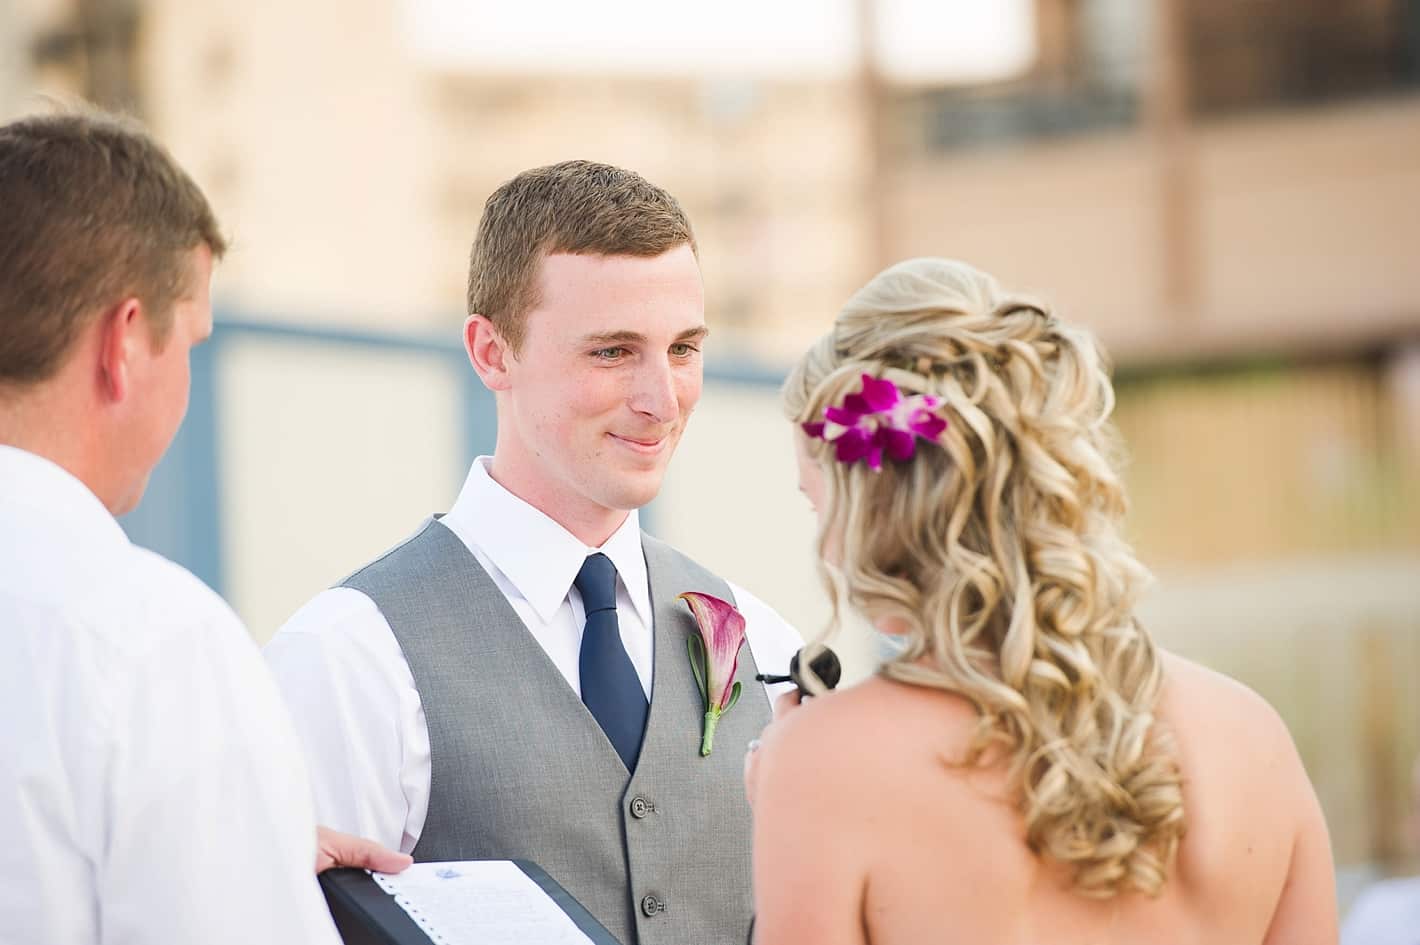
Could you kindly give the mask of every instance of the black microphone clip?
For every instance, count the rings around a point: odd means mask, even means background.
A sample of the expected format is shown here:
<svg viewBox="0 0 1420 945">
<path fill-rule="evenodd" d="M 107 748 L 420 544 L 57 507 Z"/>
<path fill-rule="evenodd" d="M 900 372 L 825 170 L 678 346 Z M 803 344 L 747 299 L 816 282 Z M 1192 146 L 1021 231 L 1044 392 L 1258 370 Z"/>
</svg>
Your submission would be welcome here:
<svg viewBox="0 0 1420 945">
<path fill-rule="evenodd" d="M 818 653 L 810 662 L 808 667 L 822 682 L 825 689 L 830 690 L 834 689 L 840 680 L 842 673 L 840 661 L 834 652 L 827 647 L 820 647 Z M 800 657 L 805 650 L 801 649 L 791 658 L 788 675 L 757 674 L 755 680 L 769 684 L 792 682 L 804 696 L 813 695 L 805 684 L 801 670 Z"/>
</svg>

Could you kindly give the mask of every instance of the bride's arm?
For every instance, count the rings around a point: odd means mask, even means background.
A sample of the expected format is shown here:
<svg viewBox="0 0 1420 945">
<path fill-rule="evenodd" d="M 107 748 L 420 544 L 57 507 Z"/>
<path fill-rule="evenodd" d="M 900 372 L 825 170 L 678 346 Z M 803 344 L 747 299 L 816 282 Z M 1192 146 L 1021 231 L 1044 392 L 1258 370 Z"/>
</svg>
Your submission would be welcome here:
<svg viewBox="0 0 1420 945">
<path fill-rule="evenodd" d="M 1334 865 L 1327 826 L 1317 797 L 1289 735 L 1280 719 L 1275 719 L 1275 740 L 1285 745 L 1283 751 L 1287 760 L 1274 775 L 1282 784 L 1276 792 L 1277 802 L 1295 807 L 1297 824 L 1286 881 L 1263 945 L 1294 945 L 1335 943 L 1339 936 Z"/>
<path fill-rule="evenodd" d="M 831 696 L 814 700 L 777 721 L 765 733 L 756 756 L 753 782 L 754 849 L 755 945 L 867 945 L 863 914 L 866 868 L 872 838 L 867 836 L 861 812 L 874 807 L 862 770 L 835 742 Z"/>
</svg>

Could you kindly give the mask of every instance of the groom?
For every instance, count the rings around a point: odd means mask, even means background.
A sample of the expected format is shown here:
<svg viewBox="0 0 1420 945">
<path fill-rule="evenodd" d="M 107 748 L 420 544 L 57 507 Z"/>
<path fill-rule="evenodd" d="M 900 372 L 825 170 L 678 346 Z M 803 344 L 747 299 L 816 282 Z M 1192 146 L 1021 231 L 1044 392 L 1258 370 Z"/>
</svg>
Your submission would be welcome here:
<svg viewBox="0 0 1420 945">
<path fill-rule="evenodd" d="M 769 694 L 753 682 L 756 671 L 782 673 L 801 639 L 772 609 L 639 529 L 637 509 L 653 499 L 701 391 L 704 303 L 696 246 L 688 219 L 673 197 L 629 170 L 577 161 L 527 171 L 501 186 L 489 199 L 472 249 L 464 339 L 472 367 L 496 398 L 498 429 L 494 455 L 476 460 L 452 509 L 300 610 L 269 643 L 266 654 L 292 709 L 312 767 L 321 822 L 384 842 L 424 860 L 527 857 L 545 867 L 627 945 L 744 942 L 751 912 L 749 811 L 741 787 L 742 747 L 770 720 Z M 677 594 L 701 591 L 736 602 L 748 622 L 738 672 L 745 696 L 719 723 L 716 752 L 699 755 L 703 704 L 686 652 L 696 624 Z"/>
</svg>

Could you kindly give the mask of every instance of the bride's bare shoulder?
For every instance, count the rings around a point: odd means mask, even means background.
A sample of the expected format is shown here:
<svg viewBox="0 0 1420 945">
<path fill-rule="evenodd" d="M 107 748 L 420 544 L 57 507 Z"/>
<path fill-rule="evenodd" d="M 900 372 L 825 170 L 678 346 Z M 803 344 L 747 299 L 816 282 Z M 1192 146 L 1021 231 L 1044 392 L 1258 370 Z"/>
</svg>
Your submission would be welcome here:
<svg viewBox="0 0 1420 945">
<path fill-rule="evenodd" d="M 976 723 L 976 712 L 968 701 L 952 693 L 899 682 L 880 676 L 873 676 L 847 688 L 805 700 L 801 706 L 784 719 L 786 733 L 792 730 L 797 738 L 863 739 L 870 746 L 881 742 L 885 722 L 890 722 L 894 728 L 921 726 L 925 729 L 940 731 L 944 728 L 969 728 Z"/>
<path fill-rule="evenodd" d="M 1237 680 L 1172 653 L 1163 652 L 1164 683 L 1160 703 L 1160 715 L 1184 740 L 1205 738 L 1218 747 L 1232 746 L 1240 750 L 1252 751 L 1268 745 L 1275 750 L 1291 749 L 1291 737 L 1281 716 L 1261 695 Z"/>
<path fill-rule="evenodd" d="M 809 699 L 772 725 L 763 738 L 765 751 L 793 765 L 812 765 L 815 770 L 833 774 L 832 782 L 842 791 L 876 790 L 890 773 L 920 766 L 943 771 L 942 760 L 961 756 L 976 729 L 977 714 L 969 702 L 955 695 L 938 690 L 909 685 L 874 676 L 849 688 Z"/>
</svg>

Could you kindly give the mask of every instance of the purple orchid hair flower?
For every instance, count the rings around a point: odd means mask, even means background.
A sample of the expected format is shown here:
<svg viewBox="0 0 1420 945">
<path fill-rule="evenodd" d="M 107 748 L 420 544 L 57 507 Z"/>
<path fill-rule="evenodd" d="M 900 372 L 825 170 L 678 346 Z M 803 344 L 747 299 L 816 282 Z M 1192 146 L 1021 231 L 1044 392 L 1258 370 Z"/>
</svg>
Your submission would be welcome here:
<svg viewBox="0 0 1420 945">
<path fill-rule="evenodd" d="M 823 420 L 803 423 L 802 428 L 807 435 L 835 444 L 835 459 L 848 465 L 863 459 L 874 471 L 881 470 L 884 453 L 897 462 L 907 461 L 914 455 L 918 438 L 935 442 L 947 426 L 947 421 L 934 412 L 944 402 L 937 396 L 921 394 L 904 397 L 892 381 L 862 374 L 862 389 L 845 397 L 842 405 L 825 407 Z"/>
</svg>

